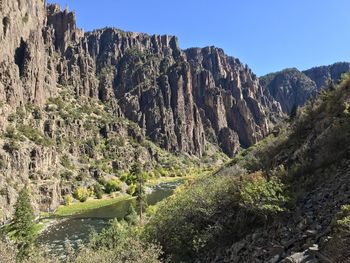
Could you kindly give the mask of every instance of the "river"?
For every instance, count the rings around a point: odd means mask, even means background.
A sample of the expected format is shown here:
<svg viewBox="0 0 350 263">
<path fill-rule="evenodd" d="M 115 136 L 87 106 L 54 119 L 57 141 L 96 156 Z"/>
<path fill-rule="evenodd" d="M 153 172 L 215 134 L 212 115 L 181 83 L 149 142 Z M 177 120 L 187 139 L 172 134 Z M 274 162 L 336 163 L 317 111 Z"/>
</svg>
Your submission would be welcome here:
<svg viewBox="0 0 350 263">
<path fill-rule="evenodd" d="M 38 241 L 40 245 L 47 247 L 48 250 L 58 255 L 63 255 L 65 250 L 65 242 L 69 242 L 71 245 L 75 246 L 80 243 L 85 244 L 88 242 L 90 234 L 94 231 L 98 233 L 107 226 L 109 221 L 112 219 L 123 219 L 128 212 L 131 205 L 135 207 L 136 203 L 135 199 L 123 200 L 115 204 L 87 211 L 81 214 L 63 218 L 53 218 L 53 224 L 40 234 Z M 169 182 L 164 182 L 152 187 L 152 192 L 147 195 L 147 204 L 153 205 L 173 194 L 175 188 L 180 185 L 184 180 L 180 180 Z"/>
</svg>

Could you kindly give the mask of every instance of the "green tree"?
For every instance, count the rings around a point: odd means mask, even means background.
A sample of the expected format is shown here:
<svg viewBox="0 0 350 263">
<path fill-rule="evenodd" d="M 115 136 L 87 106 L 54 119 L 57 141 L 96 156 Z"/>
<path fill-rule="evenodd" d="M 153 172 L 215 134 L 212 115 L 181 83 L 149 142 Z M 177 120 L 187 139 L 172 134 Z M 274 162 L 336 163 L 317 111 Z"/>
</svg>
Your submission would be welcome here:
<svg viewBox="0 0 350 263">
<path fill-rule="evenodd" d="M 94 192 L 97 198 L 98 199 L 102 199 L 103 195 L 103 190 L 101 185 L 99 184 L 95 184 L 94 187 Z"/>
<path fill-rule="evenodd" d="M 138 216 L 135 210 L 133 205 L 130 205 L 126 216 L 125 215 L 124 220 L 130 225 L 136 225 L 138 220 Z"/>
<path fill-rule="evenodd" d="M 145 178 L 143 172 L 142 173 L 142 168 L 140 163 L 134 163 L 131 168 L 130 173 L 134 179 L 137 183 L 137 187 L 135 192 L 137 204 L 138 204 L 139 209 L 140 223 L 142 223 L 143 216 L 143 212 L 144 208 L 146 205 L 146 199 L 144 185 Z"/>
<path fill-rule="evenodd" d="M 15 210 L 13 218 L 11 221 L 9 230 L 15 241 L 17 245 L 18 249 L 17 260 L 22 261 L 28 257 L 35 241 L 35 233 L 34 228 L 35 224 L 34 221 L 35 217 L 34 216 L 34 212 L 30 200 L 30 196 L 27 188 L 23 188 L 19 193 L 19 195 L 15 205 Z"/>
</svg>

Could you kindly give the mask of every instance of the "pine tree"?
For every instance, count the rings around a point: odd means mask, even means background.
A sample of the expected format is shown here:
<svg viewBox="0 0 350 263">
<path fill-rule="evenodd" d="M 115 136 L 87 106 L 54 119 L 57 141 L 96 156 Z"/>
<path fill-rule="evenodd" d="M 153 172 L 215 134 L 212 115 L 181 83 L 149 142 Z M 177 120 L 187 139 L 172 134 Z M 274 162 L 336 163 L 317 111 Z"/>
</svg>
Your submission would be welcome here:
<svg viewBox="0 0 350 263">
<path fill-rule="evenodd" d="M 129 225 L 136 225 L 138 220 L 138 216 L 136 211 L 135 210 L 133 205 L 130 205 L 126 216 L 124 218 L 125 221 L 128 222 Z"/>
<path fill-rule="evenodd" d="M 132 176 L 135 180 L 137 183 L 137 188 L 135 193 L 136 197 L 136 200 L 138 204 L 139 209 L 140 221 L 141 225 L 142 223 L 144 206 L 146 206 L 146 200 L 144 188 L 144 176 L 141 167 L 142 166 L 138 163 L 136 163 L 132 165 L 130 172 Z"/>
<path fill-rule="evenodd" d="M 9 228 L 11 234 L 15 240 L 18 248 L 18 253 L 17 257 L 20 262 L 29 255 L 35 240 L 34 225 L 34 212 L 30 202 L 30 198 L 28 190 L 24 187 L 19 193 L 19 195 L 15 205 L 15 210 L 13 218 L 10 224 L 10 230 Z"/>
</svg>

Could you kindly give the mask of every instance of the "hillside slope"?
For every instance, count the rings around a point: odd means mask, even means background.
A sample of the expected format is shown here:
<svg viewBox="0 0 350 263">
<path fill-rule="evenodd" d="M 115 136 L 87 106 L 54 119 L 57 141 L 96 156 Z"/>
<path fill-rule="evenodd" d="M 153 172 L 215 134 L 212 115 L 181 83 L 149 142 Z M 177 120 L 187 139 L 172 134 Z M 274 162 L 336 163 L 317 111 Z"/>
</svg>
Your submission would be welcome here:
<svg viewBox="0 0 350 263">
<path fill-rule="evenodd" d="M 147 229 L 150 239 L 160 242 L 165 252 L 173 258 L 175 262 L 261 262 L 345 262 L 350 259 L 346 248 L 349 243 L 348 232 L 350 228 L 349 222 L 350 180 L 350 152 L 349 143 L 350 127 L 349 123 L 350 87 L 350 78 L 348 74 L 337 87 L 321 94 L 319 98 L 299 110 L 296 118 L 288 123 L 278 126 L 269 137 L 236 156 L 231 164 L 217 172 L 215 176 L 204 178 L 187 186 L 175 196 L 161 204 L 156 213 L 151 219 Z"/>
</svg>

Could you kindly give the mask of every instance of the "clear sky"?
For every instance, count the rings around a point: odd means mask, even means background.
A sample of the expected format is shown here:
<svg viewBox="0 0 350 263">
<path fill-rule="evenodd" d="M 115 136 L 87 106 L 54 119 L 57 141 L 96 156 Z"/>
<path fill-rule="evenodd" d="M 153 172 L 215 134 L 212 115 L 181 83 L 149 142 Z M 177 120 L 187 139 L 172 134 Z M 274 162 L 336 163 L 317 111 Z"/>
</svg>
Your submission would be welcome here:
<svg viewBox="0 0 350 263">
<path fill-rule="evenodd" d="M 258 76 L 271 72 L 280 70 L 287 67 L 296 67 L 302 70 L 315 66 L 331 64 L 338 61 L 350 61 L 350 0 L 205 0 L 62 0 L 47 0 L 58 3 L 64 8 L 67 4 L 70 10 L 76 10 L 78 26 L 86 31 L 107 26 L 112 26 L 128 31 L 144 32 L 151 34 L 169 34 L 178 36 L 181 48 L 196 47 L 202 47 L 212 45 L 223 48 L 227 54 L 238 58 L 249 66 Z"/>
</svg>

